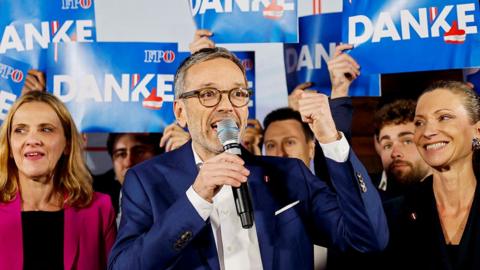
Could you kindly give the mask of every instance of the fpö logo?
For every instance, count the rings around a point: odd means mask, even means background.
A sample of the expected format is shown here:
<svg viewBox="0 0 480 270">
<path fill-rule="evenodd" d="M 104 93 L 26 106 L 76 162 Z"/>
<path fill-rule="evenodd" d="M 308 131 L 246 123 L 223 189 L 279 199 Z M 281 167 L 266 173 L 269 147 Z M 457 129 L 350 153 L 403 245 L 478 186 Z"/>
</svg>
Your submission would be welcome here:
<svg viewBox="0 0 480 270">
<path fill-rule="evenodd" d="M 78 9 L 79 7 L 83 9 L 89 9 L 92 5 L 92 1 L 94 0 L 62 0 L 62 7 L 61 7 L 63 10 Z"/>
<path fill-rule="evenodd" d="M 12 81 L 16 83 L 20 83 L 23 79 L 24 77 L 24 73 L 20 70 L 8 65 L 1 63 L 0 64 L 0 78 L 7 79 L 7 80 L 11 79 Z"/>
<path fill-rule="evenodd" d="M 160 62 L 170 63 L 174 62 L 176 56 L 174 51 L 172 50 L 144 50 L 145 59 L 144 60 L 145 63 L 162 63 Z"/>
</svg>

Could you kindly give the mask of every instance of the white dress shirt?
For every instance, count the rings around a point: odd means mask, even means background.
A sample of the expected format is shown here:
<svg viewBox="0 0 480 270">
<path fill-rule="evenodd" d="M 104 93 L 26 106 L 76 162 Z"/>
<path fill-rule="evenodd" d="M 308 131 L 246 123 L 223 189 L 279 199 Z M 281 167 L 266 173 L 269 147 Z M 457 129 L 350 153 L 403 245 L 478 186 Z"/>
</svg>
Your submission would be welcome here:
<svg viewBox="0 0 480 270">
<path fill-rule="evenodd" d="M 213 203 L 208 202 L 201 197 L 194 191 L 192 185 L 186 192 L 187 197 L 199 214 L 205 221 L 209 218 L 214 235 L 219 261 L 220 269 L 225 270 L 248 269 L 263 269 L 255 224 L 249 229 L 243 229 L 239 218 L 237 214 L 230 186 L 225 185 L 221 189 L 213 198 Z M 348 159 L 349 145 L 342 133 L 342 137 L 340 140 L 326 144 L 320 144 L 325 156 L 338 162 L 344 162 Z M 192 145 L 193 152 L 196 165 L 202 162 Z"/>
</svg>

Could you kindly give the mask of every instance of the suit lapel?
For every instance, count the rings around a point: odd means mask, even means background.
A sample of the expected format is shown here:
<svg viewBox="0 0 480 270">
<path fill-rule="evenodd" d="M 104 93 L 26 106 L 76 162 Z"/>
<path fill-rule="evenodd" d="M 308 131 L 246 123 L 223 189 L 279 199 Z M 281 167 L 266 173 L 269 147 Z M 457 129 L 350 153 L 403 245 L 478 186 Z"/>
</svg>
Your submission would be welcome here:
<svg viewBox="0 0 480 270">
<path fill-rule="evenodd" d="M 170 165 L 178 169 L 171 173 L 165 176 L 167 178 L 170 185 L 175 193 L 175 197 L 174 200 L 178 199 L 178 197 L 183 196 L 187 190 L 193 183 L 195 179 L 198 174 L 198 169 L 196 165 L 194 160 L 192 146 L 190 141 L 181 147 L 176 151 L 172 152 L 172 157 L 170 160 L 171 164 Z"/>
<path fill-rule="evenodd" d="M 66 270 L 72 269 L 77 256 L 78 247 L 79 243 L 80 233 L 83 221 L 80 215 L 78 215 L 78 210 L 74 208 L 69 206 L 65 206 L 64 211 L 64 266 Z"/>
<path fill-rule="evenodd" d="M 1 218 L 0 223 L 0 235 L 1 243 L 0 252 L 2 253 L 0 256 L 0 263 L 3 265 L 9 265 L 10 269 L 19 270 L 23 269 L 23 237 L 22 232 L 21 209 L 21 200 L 20 195 L 18 192 L 14 200 L 9 203 L 0 203 L 0 214 Z"/>
<path fill-rule="evenodd" d="M 266 183 L 269 179 L 269 176 L 265 174 L 264 169 L 254 163 L 254 157 L 244 152 L 242 156 L 246 162 L 246 166 L 250 173 L 248 180 L 249 189 L 252 196 L 252 200 L 254 211 L 254 219 L 261 255 L 263 267 L 264 270 L 269 270 L 273 269 L 274 248 L 275 240 L 275 222 L 276 220 L 274 215 L 277 205 L 273 199 Z"/>
<path fill-rule="evenodd" d="M 249 186 L 252 196 L 254 211 L 255 224 L 262 260 L 263 270 L 273 270 L 273 265 L 275 234 L 275 218 L 274 214 L 277 206 L 270 194 L 268 187 L 265 183 L 265 175 L 263 169 L 255 164 L 255 157 L 247 153 L 243 150 L 242 158 L 244 158 L 247 167 L 251 173 L 248 179 Z M 172 187 L 177 196 L 183 195 L 188 188 L 192 185 L 198 173 L 198 169 L 195 163 L 191 143 L 191 141 L 175 151 L 175 156 L 171 159 L 178 171 L 168 177 Z M 197 243 L 209 243 L 207 244 L 199 244 L 199 249 L 202 256 L 208 263 L 211 269 L 219 269 L 219 261 L 214 238 L 209 221 L 204 231 L 198 236 L 200 241 Z M 253 196 L 253 194 L 261 194 L 261 196 Z"/>
<path fill-rule="evenodd" d="M 167 178 L 175 194 L 174 200 L 178 199 L 178 197 L 183 196 L 187 190 L 194 182 L 198 174 L 198 169 L 194 159 L 191 141 L 190 141 L 176 151 L 171 154 L 176 154 L 171 159 L 172 165 L 178 169 L 174 173 L 170 174 Z M 213 233 L 209 221 L 207 221 L 207 224 L 197 237 L 196 244 L 200 254 L 207 262 L 210 268 L 215 270 L 220 269 L 218 256 L 215 244 Z"/>
</svg>

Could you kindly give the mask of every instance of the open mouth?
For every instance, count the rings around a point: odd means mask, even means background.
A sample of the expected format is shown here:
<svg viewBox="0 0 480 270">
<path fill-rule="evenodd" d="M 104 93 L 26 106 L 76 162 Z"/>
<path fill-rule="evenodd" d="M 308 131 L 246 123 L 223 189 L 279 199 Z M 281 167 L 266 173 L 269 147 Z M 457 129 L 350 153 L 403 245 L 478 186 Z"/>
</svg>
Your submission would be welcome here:
<svg viewBox="0 0 480 270">
<path fill-rule="evenodd" d="M 24 157 L 31 159 L 37 159 L 43 157 L 45 154 L 41 152 L 28 152 L 24 154 Z"/>
<path fill-rule="evenodd" d="M 428 151 L 438 150 L 443 148 L 449 143 L 445 141 L 444 142 L 440 142 L 429 144 L 424 145 L 424 149 L 426 149 Z"/>
<path fill-rule="evenodd" d="M 226 118 L 222 118 L 222 119 L 215 120 L 211 122 L 210 126 L 213 130 L 217 131 L 218 125 L 219 122 L 225 119 Z M 235 122 L 238 128 L 239 124 L 236 120 Z"/>
</svg>

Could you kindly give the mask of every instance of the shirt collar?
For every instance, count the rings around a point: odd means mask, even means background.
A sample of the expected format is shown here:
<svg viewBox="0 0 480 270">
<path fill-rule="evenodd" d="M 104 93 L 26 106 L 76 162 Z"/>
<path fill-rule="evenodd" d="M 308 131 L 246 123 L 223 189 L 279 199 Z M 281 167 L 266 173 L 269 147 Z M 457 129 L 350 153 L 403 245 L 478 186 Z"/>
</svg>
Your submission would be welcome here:
<svg viewBox="0 0 480 270">
<path fill-rule="evenodd" d="M 193 147 L 193 142 L 191 145 L 194 157 L 194 161 L 197 166 L 197 167 L 202 164 L 203 164 L 203 161 L 202 160 L 195 150 L 194 145 Z"/>
</svg>

